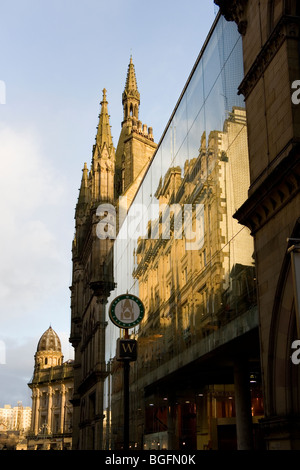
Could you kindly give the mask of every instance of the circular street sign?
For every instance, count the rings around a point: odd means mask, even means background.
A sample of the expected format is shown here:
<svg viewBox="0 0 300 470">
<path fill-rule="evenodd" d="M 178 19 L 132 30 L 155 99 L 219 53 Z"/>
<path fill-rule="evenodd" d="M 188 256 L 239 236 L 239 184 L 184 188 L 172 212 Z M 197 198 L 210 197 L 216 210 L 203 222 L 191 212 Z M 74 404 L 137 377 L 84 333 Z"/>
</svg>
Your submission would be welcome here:
<svg viewBox="0 0 300 470">
<path fill-rule="evenodd" d="M 109 310 L 109 315 L 112 322 L 117 326 L 121 328 L 131 328 L 137 325 L 142 319 L 144 315 L 144 306 L 141 300 L 137 297 L 131 294 L 124 294 L 118 296 L 111 302 Z"/>
</svg>

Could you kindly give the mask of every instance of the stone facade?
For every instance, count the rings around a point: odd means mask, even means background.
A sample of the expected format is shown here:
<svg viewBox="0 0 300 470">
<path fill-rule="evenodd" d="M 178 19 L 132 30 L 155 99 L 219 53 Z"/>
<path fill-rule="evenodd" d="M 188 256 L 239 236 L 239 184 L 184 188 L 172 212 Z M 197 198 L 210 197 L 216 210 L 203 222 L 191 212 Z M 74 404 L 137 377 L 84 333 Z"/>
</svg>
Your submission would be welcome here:
<svg viewBox="0 0 300 470">
<path fill-rule="evenodd" d="M 237 212 L 236 217 L 240 223 L 249 227 L 254 239 L 260 321 L 261 360 L 263 376 L 265 417 L 262 427 L 268 449 L 300 449 L 299 425 L 300 421 L 299 396 L 299 366 L 291 361 L 292 343 L 300 334 L 297 330 L 296 306 L 297 296 L 293 286 L 294 278 L 291 265 L 291 255 L 299 250 L 300 228 L 299 222 L 300 210 L 300 107 L 292 101 L 292 83 L 300 78 L 300 6 L 297 0 L 241 1 L 214 0 L 227 20 L 237 22 L 243 40 L 244 78 L 239 88 L 245 99 L 247 114 L 250 170 L 250 186 L 247 200 Z"/>
<path fill-rule="evenodd" d="M 100 205 L 108 204 L 118 208 L 118 197 L 122 195 L 127 197 L 128 205 L 130 205 L 138 185 L 147 167 L 156 146 L 153 141 L 152 129 L 141 128 L 138 120 L 140 99 L 132 59 L 130 59 L 125 87 L 122 99 L 124 115 L 120 137 L 116 152 L 113 145 L 110 128 L 106 90 L 103 90 L 98 128 L 92 155 L 92 160 L 90 169 L 84 164 L 82 179 L 75 215 L 75 235 L 72 248 L 73 264 L 73 276 L 71 290 L 71 332 L 70 339 L 75 351 L 74 378 L 74 394 L 72 402 L 74 407 L 73 448 L 98 450 L 104 448 L 103 435 L 103 405 L 104 383 L 108 373 L 105 357 L 105 332 L 107 324 L 105 313 L 105 308 L 110 292 L 114 289 L 113 256 L 113 237 L 100 237 L 98 228 L 107 211 L 98 209 Z"/>
</svg>

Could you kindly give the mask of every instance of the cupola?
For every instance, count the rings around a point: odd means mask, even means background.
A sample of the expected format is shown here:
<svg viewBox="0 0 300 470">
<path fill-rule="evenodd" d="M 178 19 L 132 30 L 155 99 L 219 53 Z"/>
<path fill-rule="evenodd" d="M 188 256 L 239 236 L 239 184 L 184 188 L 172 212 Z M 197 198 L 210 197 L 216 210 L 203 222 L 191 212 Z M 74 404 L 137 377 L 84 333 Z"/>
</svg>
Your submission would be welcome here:
<svg viewBox="0 0 300 470">
<path fill-rule="evenodd" d="M 63 361 L 63 355 L 61 349 L 61 343 L 59 338 L 56 332 L 50 326 L 43 334 L 38 342 L 37 351 L 35 355 L 35 367 L 39 367 L 41 369 L 61 365 Z"/>
</svg>

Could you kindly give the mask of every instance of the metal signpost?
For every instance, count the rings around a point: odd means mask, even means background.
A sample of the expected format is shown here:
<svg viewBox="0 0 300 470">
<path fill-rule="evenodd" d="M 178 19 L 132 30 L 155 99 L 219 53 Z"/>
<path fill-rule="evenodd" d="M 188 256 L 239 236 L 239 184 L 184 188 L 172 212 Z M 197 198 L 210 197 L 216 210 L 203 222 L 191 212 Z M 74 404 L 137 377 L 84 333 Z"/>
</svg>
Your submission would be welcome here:
<svg viewBox="0 0 300 470">
<path fill-rule="evenodd" d="M 124 338 L 118 338 L 117 343 L 117 360 L 123 362 L 124 384 L 124 450 L 129 450 L 129 384 L 130 362 L 137 360 L 137 341 L 129 338 L 128 330 L 140 323 L 144 316 L 144 305 L 138 297 L 127 293 L 117 297 L 111 302 L 109 310 L 109 315 L 112 322 L 120 328 L 124 329 Z"/>
</svg>

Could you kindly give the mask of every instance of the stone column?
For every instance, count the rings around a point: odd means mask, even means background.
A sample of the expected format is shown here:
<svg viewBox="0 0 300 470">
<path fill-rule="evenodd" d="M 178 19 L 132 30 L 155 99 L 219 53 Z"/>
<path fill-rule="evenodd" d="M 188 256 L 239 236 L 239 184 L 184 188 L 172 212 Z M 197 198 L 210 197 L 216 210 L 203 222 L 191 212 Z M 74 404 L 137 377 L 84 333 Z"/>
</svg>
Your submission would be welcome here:
<svg viewBox="0 0 300 470">
<path fill-rule="evenodd" d="M 177 443 L 176 422 L 176 396 L 172 394 L 171 393 L 168 397 L 168 413 L 167 417 L 168 435 L 168 449 L 171 450 L 177 449 L 178 441 Z"/>
<path fill-rule="evenodd" d="M 237 446 L 237 450 L 253 450 L 253 439 L 251 405 L 250 384 L 249 379 L 248 360 L 242 357 L 235 361 L 234 368 L 235 401 L 236 413 Z"/>
<path fill-rule="evenodd" d="M 33 397 L 34 399 L 33 410 L 33 418 L 32 416 L 33 422 L 33 429 L 34 435 L 37 435 L 39 430 L 39 411 L 40 397 L 40 393 L 38 389 L 34 389 Z"/>
<path fill-rule="evenodd" d="M 105 332 L 107 324 L 105 320 L 105 306 L 107 302 L 108 293 L 97 292 L 97 297 L 98 319 L 98 328 L 94 338 L 94 351 L 96 351 L 95 362 L 95 368 L 97 375 L 95 412 L 96 414 L 97 423 L 95 429 L 95 450 L 103 450 L 103 431 L 104 409 L 103 410 L 104 402 L 104 382 L 107 375 L 105 357 Z"/>
<path fill-rule="evenodd" d="M 61 386 L 61 401 L 60 420 L 60 433 L 64 433 L 65 431 L 66 414 L 65 399 L 65 386 L 63 383 Z"/>
<path fill-rule="evenodd" d="M 103 450 L 103 422 L 104 418 L 103 409 L 104 385 L 104 384 L 103 380 L 97 382 L 96 387 L 96 411 L 97 423 L 95 429 L 95 450 Z"/>
<path fill-rule="evenodd" d="M 32 392 L 32 397 L 31 395 L 32 401 L 32 412 L 31 425 L 30 430 L 33 434 L 34 433 L 35 425 L 35 420 L 36 406 L 36 402 L 37 398 L 36 395 L 36 391 L 33 387 Z"/>
<path fill-rule="evenodd" d="M 47 425 L 48 425 L 47 429 L 48 433 L 52 433 L 52 392 L 53 394 L 52 388 L 53 387 L 49 386 L 48 391 L 48 398 L 47 417 Z"/>
<path fill-rule="evenodd" d="M 208 417 L 207 408 L 208 410 L 207 395 L 205 394 L 199 394 L 197 398 L 197 447 L 199 450 L 203 450 L 208 447 L 208 442 L 210 438 L 209 433 L 208 421 Z"/>
</svg>

